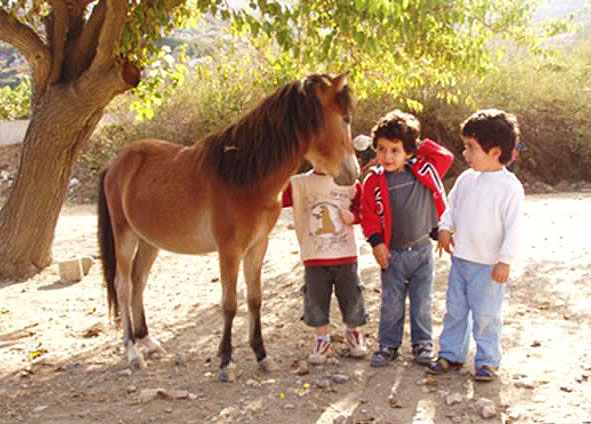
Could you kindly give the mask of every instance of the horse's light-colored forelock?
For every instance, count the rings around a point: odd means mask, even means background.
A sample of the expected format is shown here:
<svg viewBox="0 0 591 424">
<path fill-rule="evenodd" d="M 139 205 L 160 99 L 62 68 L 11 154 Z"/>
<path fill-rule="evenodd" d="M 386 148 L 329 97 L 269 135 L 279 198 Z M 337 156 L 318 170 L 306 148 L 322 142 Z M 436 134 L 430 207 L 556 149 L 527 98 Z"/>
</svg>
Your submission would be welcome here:
<svg viewBox="0 0 591 424">
<path fill-rule="evenodd" d="M 312 75 L 303 80 L 289 83 L 269 95 L 256 107 L 238 121 L 219 132 L 207 136 L 202 142 L 204 165 L 209 166 L 222 181 L 242 186 L 254 184 L 261 179 L 266 177 L 288 160 L 293 159 L 294 155 L 305 152 L 306 145 L 315 134 L 322 129 L 325 119 L 325 111 L 317 95 L 316 89 L 319 84 L 327 84 L 323 75 Z M 348 89 L 345 97 L 336 99 L 337 103 L 351 103 Z"/>
</svg>

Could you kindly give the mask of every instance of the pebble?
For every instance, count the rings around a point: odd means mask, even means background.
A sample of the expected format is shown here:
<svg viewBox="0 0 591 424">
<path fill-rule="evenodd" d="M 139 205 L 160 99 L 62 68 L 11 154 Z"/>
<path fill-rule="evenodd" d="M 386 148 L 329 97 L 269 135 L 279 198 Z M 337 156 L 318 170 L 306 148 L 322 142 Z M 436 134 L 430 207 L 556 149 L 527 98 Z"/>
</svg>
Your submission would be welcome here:
<svg viewBox="0 0 591 424">
<path fill-rule="evenodd" d="M 333 381 L 338 384 L 343 384 L 349 381 L 350 377 L 346 375 L 340 374 L 335 374 L 331 376 L 332 381 Z"/>
<path fill-rule="evenodd" d="M 453 393 L 449 395 L 448 395 L 445 400 L 447 405 L 450 406 L 455 404 L 460 403 L 463 401 L 463 396 L 459 393 Z"/>
<path fill-rule="evenodd" d="M 535 386 L 533 382 L 531 380 L 527 379 L 521 379 L 523 380 L 516 381 L 514 384 L 515 387 L 520 388 L 529 389 L 533 389 Z"/>
</svg>

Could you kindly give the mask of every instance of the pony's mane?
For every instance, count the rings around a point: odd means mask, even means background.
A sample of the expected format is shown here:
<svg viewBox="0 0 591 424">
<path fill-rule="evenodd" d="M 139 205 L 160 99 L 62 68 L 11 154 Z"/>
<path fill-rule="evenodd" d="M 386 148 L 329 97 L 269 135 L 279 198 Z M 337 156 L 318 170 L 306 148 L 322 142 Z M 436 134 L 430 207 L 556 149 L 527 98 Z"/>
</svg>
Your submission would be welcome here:
<svg viewBox="0 0 591 424">
<path fill-rule="evenodd" d="M 204 163 L 212 168 L 217 176 L 223 181 L 242 186 L 249 185 L 267 176 L 283 163 L 307 147 L 306 145 L 311 137 L 322 128 L 325 120 L 325 113 L 316 93 L 316 85 L 325 83 L 325 75 L 312 75 L 301 81 L 293 81 L 277 89 L 237 122 L 216 133 L 208 135 L 201 143 Z M 349 110 L 352 102 L 348 86 L 335 99 L 343 110 Z"/>
</svg>

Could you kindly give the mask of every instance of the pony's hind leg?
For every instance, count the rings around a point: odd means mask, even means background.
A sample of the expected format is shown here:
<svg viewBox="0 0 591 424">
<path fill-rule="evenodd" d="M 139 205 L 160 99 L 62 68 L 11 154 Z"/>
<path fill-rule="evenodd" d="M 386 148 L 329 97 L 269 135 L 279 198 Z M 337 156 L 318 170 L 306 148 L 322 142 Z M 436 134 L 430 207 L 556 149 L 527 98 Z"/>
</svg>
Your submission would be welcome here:
<svg viewBox="0 0 591 424">
<path fill-rule="evenodd" d="M 150 335 L 147 326 L 143 301 L 143 294 L 147 281 L 150 270 L 158 254 L 159 249 L 140 239 L 135 257 L 133 262 L 132 275 L 132 294 L 131 307 L 134 326 L 134 337 L 137 342 L 145 347 L 144 354 L 148 357 L 154 354 L 164 354 L 165 350 L 155 338 Z"/>
<path fill-rule="evenodd" d="M 138 238 L 130 230 L 118 232 L 116 238 L 117 247 L 116 251 L 117 261 L 116 276 L 114 281 L 121 320 L 121 324 L 123 328 L 123 344 L 126 351 L 128 362 L 131 368 L 144 368 L 146 365 L 142 355 L 136 347 L 134 325 L 131 304 L 132 293 L 131 268 L 138 242 Z"/>
<path fill-rule="evenodd" d="M 221 358 L 219 379 L 224 382 L 233 382 L 236 378 L 234 365 L 231 361 L 232 351 L 232 323 L 237 311 L 237 302 L 236 289 L 238 273 L 240 262 L 240 256 L 234 252 L 230 253 L 221 249 L 219 251 L 220 269 L 222 289 L 222 300 L 221 304 L 224 318 L 224 324 L 223 335 L 219 346 L 219 350 L 218 354 Z"/>
<path fill-rule="evenodd" d="M 260 368 L 266 371 L 272 371 L 275 367 L 273 361 L 266 353 L 262 336 L 261 319 L 260 313 L 262 302 L 261 279 L 262 266 L 268 243 L 268 238 L 264 239 L 251 247 L 246 254 L 244 258 L 244 271 L 245 281 L 247 285 L 247 299 L 249 314 L 249 340 Z"/>
</svg>

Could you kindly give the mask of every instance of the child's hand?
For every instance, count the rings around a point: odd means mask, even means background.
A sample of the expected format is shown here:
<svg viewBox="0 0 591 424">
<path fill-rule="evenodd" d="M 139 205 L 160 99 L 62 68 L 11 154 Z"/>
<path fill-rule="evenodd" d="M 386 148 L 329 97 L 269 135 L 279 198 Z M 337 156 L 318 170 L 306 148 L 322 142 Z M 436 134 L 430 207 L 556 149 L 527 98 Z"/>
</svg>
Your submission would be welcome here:
<svg viewBox="0 0 591 424">
<path fill-rule="evenodd" d="M 385 244 L 381 243 L 374 247 L 373 248 L 373 254 L 379 266 L 384 270 L 388 269 L 389 264 L 390 254 Z"/>
<path fill-rule="evenodd" d="M 438 241 L 437 245 L 436 250 L 440 258 L 443 250 L 444 250 L 451 255 L 453 252 L 453 248 L 455 244 L 452 233 L 448 230 L 440 230 L 438 233 Z"/>
<path fill-rule="evenodd" d="M 499 283 L 505 283 L 509 280 L 508 279 L 510 271 L 510 266 L 511 265 L 500 262 L 499 262 L 493 267 L 492 278 L 493 280 Z"/>
<path fill-rule="evenodd" d="M 355 220 L 355 216 L 354 215 L 351 211 L 344 209 L 340 208 L 339 211 L 341 219 L 345 225 L 352 225 Z"/>
</svg>

